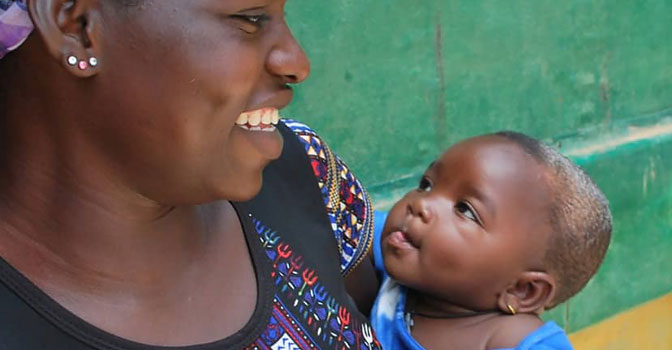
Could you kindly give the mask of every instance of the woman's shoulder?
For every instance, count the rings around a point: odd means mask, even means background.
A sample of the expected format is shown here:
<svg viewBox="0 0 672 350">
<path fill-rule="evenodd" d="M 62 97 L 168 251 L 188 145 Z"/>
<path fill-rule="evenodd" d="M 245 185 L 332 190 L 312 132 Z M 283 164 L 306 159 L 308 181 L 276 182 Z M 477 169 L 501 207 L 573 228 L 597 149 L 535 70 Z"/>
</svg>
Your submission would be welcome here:
<svg viewBox="0 0 672 350">
<path fill-rule="evenodd" d="M 360 181 L 343 160 L 329 146 L 318 134 L 314 129 L 305 124 L 292 119 L 283 119 L 282 123 L 297 137 L 304 150 L 316 179 L 331 226 L 338 244 L 341 257 L 341 270 L 343 275 L 348 275 L 367 255 L 372 245 L 373 240 L 374 220 L 373 208 L 368 194 Z"/>
<path fill-rule="evenodd" d="M 313 135 L 317 136 L 317 134 L 312 128 L 305 124 L 296 120 L 288 118 L 284 118 L 280 121 L 291 130 L 298 135 L 302 133 L 312 134 Z"/>
</svg>

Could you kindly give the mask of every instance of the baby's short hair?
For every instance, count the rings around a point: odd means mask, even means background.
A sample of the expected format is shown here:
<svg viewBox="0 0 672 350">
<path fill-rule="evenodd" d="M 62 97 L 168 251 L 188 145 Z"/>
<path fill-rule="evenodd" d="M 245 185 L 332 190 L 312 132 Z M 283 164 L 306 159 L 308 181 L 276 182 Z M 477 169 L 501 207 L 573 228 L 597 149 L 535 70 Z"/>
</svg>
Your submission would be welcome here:
<svg viewBox="0 0 672 350">
<path fill-rule="evenodd" d="M 514 142 L 549 171 L 548 183 L 553 197 L 550 206 L 551 235 L 545 257 L 545 263 L 557 280 L 557 288 L 555 297 L 547 307 L 549 309 L 565 301 L 579 292 L 596 272 L 604 258 L 611 238 L 612 226 L 612 218 L 607 198 L 592 180 L 580 167 L 551 147 L 538 140 L 518 132 L 504 131 L 493 134 Z"/>
</svg>

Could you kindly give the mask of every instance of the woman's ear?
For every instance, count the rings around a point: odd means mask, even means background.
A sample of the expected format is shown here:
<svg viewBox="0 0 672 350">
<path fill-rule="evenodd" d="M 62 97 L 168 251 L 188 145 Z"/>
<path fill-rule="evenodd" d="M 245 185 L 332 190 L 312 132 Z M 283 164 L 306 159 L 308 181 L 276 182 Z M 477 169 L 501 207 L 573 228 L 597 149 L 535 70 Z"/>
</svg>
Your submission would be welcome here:
<svg viewBox="0 0 672 350">
<path fill-rule="evenodd" d="M 36 31 L 39 33 L 49 54 L 60 62 L 68 71 L 79 77 L 90 77 L 97 73 L 101 62 L 100 53 L 100 35 L 101 19 L 98 0 L 28 0 L 28 9 Z"/>
<path fill-rule="evenodd" d="M 507 288 L 498 298 L 498 306 L 501 311 L 508 314 L 523 313 L 532 313 L 541 314 L 545 309 L 552 302 L 556 292 L 556 282 L 554 277 L 548 273 L 544 272 L 533 272 L 529 271 L 523 273 L 516 282 Z"/>
</svg>

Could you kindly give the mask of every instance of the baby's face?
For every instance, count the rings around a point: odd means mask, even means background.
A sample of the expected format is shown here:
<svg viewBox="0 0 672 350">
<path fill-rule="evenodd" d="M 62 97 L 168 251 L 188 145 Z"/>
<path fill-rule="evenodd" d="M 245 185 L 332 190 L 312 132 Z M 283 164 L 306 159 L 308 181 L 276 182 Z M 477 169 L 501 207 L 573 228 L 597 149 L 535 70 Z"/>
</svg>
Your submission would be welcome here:
<svg viewBox="0 0 672 350">
<path fill-rule="evenodd" d="M 391 276 L 401 283 L 425 293 L 466 307 L 481 308 L 493 307 L 498 292 L 515 281 L 519 273 L 530 270 L 543 271 L 543 257 L 550 228 L 548 210 L 550 197 L 546 180 L 546 170 L 516 144 L 500 136 L 485 136 L 466 140 L 452 147 L 428 168 L 417 189 L 411 191 L 391 209 L 381 236 L 382 250 L 386 269 Z"/>
</svg>

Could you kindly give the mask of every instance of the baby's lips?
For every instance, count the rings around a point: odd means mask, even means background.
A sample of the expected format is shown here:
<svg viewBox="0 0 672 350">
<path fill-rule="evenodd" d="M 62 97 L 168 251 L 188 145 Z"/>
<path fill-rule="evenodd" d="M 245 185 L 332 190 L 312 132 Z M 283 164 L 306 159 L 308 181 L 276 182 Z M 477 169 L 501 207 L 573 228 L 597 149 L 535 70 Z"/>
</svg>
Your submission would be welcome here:
<svg viewBox="0 0 672 350">
<path fill-rule="evenodd" d="M 394 247 L 401 249 L 414 249 L 418 248 L 416 247 L 405 232 L 397 230 L 390 233 L 387 238 L 388 243 Z"/>
</svg>

